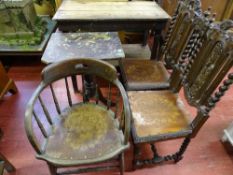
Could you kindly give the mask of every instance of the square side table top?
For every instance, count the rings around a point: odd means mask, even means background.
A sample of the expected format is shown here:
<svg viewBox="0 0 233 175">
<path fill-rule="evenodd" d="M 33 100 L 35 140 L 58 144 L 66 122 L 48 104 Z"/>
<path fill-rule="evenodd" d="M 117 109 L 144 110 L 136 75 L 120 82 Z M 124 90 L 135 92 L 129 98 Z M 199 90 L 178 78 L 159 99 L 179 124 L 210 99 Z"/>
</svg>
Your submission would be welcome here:
<svg viewBox="0 0 233 175">
<path fill-rule="evenodd" d="M 66 33 L 56 32 L 58 33 L 53 33 L 50 39 L 42 57 L 41 61 L 47 64 L 64 60 L 75 58 L 94 58 L 106 60 L 111 60 L 115 59 L 124 58 L 125 56 L 120 40 L 118 36 L 117 32 L 95 32 L 89 33 L 91 32 L 79 33 Z"/>
<path fill-rule="evenodd" d="M 119 2 L 80 2 L 73 0 L 65 0 L 61 5 L 57 11 L 53 19 L 57 21 L 68 20 L 91 21 L 100 20 L 98 21 L 107 20 L 116 20 L 120 21 L 137 20 L 147 20 L 145 21 L 152 20 L 150 21 L 166 20 L 170 18 L 170 17 L 156 2 L 146 1 L 141 1 Z"/>
</svg>

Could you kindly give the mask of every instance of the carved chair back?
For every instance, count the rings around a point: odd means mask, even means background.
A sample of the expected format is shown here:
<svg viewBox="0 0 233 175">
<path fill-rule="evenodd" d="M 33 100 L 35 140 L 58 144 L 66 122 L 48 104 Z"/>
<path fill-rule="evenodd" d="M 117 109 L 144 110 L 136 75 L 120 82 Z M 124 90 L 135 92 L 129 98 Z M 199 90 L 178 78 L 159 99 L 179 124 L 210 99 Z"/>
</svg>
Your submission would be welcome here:
<svg viewBox="0 0 233 175">
<path fill-rule="evenodd" d="M 184 88 L 185 96 L 189 104 L 197 108 L 198 113 L 196 117 L 191 124 L 194 130 L 193 135 L 195 135 L 199 129 L 204 123 L 208 118 L 208 114 L 211 110 L 224 94 L 224 93 L 233 82 L 233 72 L 229 74 L 229 70 L 233 67 L 233 34 L 221 29 L 220 25 L 214 25 L 207 32 L 204 39 L 199 43 L 199 48 L 197 48 L 195 53 L 190 58 L 189 63 L 186 68 L 184 78 L 182 83 Z M 227 74 L 228 73 L 227 79 L 219 87 L 219 85 Z M 218 86 L 220 89 L 216 90 Z"/>
<path fill-rule="evenodd" d="M 186 46 L 184 47 L 182 51 L 181 56 L 177 57 L 178 60 L 176 62 L 173 66 L 173 71 L 169 80 L 170 85 L 170 89 L 174 92 L 178 92 L 180 90 L 183 77 L 187 70 L 185 69 L 191 57 L 194 59 L 195 55 L 200 47 L 202 42 L 206 37 L 206 32 L 210 29 L 213 22 L 213 18 L 209 16 L 209 11 L 205 11 L 204 14 L 202 14 L 194 12 L 194 16 L 192 22 L 192 30 L 187 42 Z M 166 59 L 169 60 L 168 56 Z"/>
<path fill-rule="evenodd" d="M 163 48 L 162 53 L 163 51 L 163 58 L 161 59 L 164 59 L 167 66 L 169 68 L 173 67 L 177 62 L 179 58 L 182 54 L 189 38 L 192 33 L 194 25 L 193 21 L 196 14 L 200 13 L 201 6 L 199 1 L 179 1 L 177 8 L 174 15 L 173 16 L 168 30 Z"/>
</svg>

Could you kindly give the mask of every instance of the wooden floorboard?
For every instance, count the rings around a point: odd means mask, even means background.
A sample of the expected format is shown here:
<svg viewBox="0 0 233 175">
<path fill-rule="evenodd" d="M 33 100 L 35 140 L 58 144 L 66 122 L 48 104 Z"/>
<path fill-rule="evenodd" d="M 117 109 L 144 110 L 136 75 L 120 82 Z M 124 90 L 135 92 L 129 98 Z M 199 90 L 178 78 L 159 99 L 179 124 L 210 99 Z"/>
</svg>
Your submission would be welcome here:
<svg viewBox="0 0 233 175">
<path fill-rule="evenodd" d="M 0 126 L 4 132 L 4 136 L 0 143 L 0 151 L 13 163 L 17 170 L 15 173 L 11 173 L 10 175 L 48 175 L 48 169 L 45 162 L 35 159 L 35 153 L 27 139 L 24 129 L 24 117 L 25 107 L 30 97 L 38 84 L 40 80 L 40 73 L 44 65 L 39 63 L 39 61 L 27 61 L 23 63 L 18 62 L 16 63 L 12 63 L 8 73 L 11 78 L 15 80 L 19 93 L 14 95 L 6 94 L 0 102 Z M 184 156 L 183 160 L 177 164 L 170 163 L 156 166 L 143 168 L 135 171 L 126 172 L 126 175 L 174 175 L 225 175 L 232 175 L 233 161 L 233 155 L 231 151 L 227 151 L 224 146 L 220 141 L 222 134 L 222 130 L 227 127 L 228 124 L 233 121 L 233 110 L 232 106 L 233 102 L 233 87 L 231 87 L 222 100 L 211 113 L 211 117 L 200 131 L 196 138 L 193 139 Z M 163 142 L 157 144 L 158 150 L 162 153 L 172 152 L 177 150 L 177 143 L 181 143 L 181 140 L 175 141 Z M 132 159 L 132 147 L 126 154 L 126 166 L 129 170 Z M 114 175 L 119 173 L 113 172 L 107 172 L 103 173 L 87 173 L 89 174 Z M 143 156 L 150 156 L 147 146 L 143 148 Z"/>
</svg>

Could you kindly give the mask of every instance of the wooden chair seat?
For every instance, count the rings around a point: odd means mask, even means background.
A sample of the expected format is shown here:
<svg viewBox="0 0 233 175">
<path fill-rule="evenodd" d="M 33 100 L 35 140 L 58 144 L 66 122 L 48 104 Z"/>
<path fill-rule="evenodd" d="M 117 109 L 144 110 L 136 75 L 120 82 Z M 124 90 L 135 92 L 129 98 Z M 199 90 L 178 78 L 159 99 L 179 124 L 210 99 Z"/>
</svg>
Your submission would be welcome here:
<svg viewBox="0 0 233 175">
<path fill-rule="evenodd" d="M 68 108 L 59 115 L 61 119 L 57 121 L 53 128 L 53 134 L 49 136 L 47 145 L 44 154 L 36 157 L 49 161 L 49 162 L 60 165 L 59 160 L 63 160 L 61 165 L 71 165 L 73 160 L 76 166 L 78 161 L 81 164 L 87 164 L 98 162 L 100 157 L 105 157 L 105 159 L 111 158 L 115 153 L 120 152 L 125 149 L 125 145 L 123 144 L 124 136 L 122 132 L 119 128 L 118 120 L 114 119 L 114 113 L 110 110 L 103 106 L 90 103 L 80 103 L 82 104 L 75 105 L 70 108 Z"/>
<path fill-rule="evenodd" d="M 190 115 L 185 110 L 181 100 L 172 92 L 167 90 L 161 91 L 132 91 L 128 92 L 128 95 L 131 108 L 133 121 L 132 130 L 133 131 L 134 143 L 140 143 L 144 142 L 162 140 L 163 136 L 165 139 L 183 136 L 185 136 L 191 133 L 191 129 L 189 126 L 189 121 Z"/>
<path fill-rule="evenodd" d="M 121 67 L 123 80 L 125 85 L 126 85 L 126 89 L 132 90 L 136 90 L 155 89 L 153 88 L 160 89 L 167 89 L 169 86 L 168 78 L 169 76 L 162 62 L 149 60 L 138 60 L 134 59 L 124 60 L 123 59 L 119 62 Z"/>
</svg>

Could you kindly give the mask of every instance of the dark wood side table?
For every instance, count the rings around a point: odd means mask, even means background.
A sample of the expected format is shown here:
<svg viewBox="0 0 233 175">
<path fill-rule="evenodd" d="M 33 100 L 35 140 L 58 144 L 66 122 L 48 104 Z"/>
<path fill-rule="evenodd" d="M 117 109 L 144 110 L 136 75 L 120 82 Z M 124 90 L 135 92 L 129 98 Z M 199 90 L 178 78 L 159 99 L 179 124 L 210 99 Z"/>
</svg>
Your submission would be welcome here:
<svg viewBox="0 0 233 175">
<path fill-rule="evenodd" d="M 93 58 L 107 61 L 111 63 L 115 60 L 118 64 L 118 59 L 124 58 L 125 56 L 120 40 L 116 32 L 89 32 L 67 33 L 57 32 L 52 34 L 47 46 L 41 59 L 42 62 L 47 64 L 61 61 L 69 59 L 89 58 Z M 94 96 L 96 89 L 96 85 L 94 84 L 93 77 L 88 75 L 84 77 L 84 83 L 86 95 L 85 96 L 87 100 Z M 79 91 L 77 83 L 76 77 L 72 77 L 72 80 L 74 91 L 77 92 Z M 101 101 L 105 102 L 106 100 L 102 95 L 102 94 L 99 88 L 99 97 Z"/>
<path fill-rule="evenodd" d="M 160 44 L 161 32 L 164 28 L 167 21 L 171 17 L 155 2 L 142 1 L 120 2 L 83 2 L 81 3 L 74 0 L 67 0 L 63 2 L 53 18 L 53 19 L 57 21 L 59 30 L 66 32 L 69 31 L 76 31 L 80 30 L 87 31 L 108 31 L 131 30 L 136 30 L 140 31 L 151 30 L 155 33 L 154 42 L 151 55 L 151 59 L 157 59 L 157 49 Z"/>
</svg>

